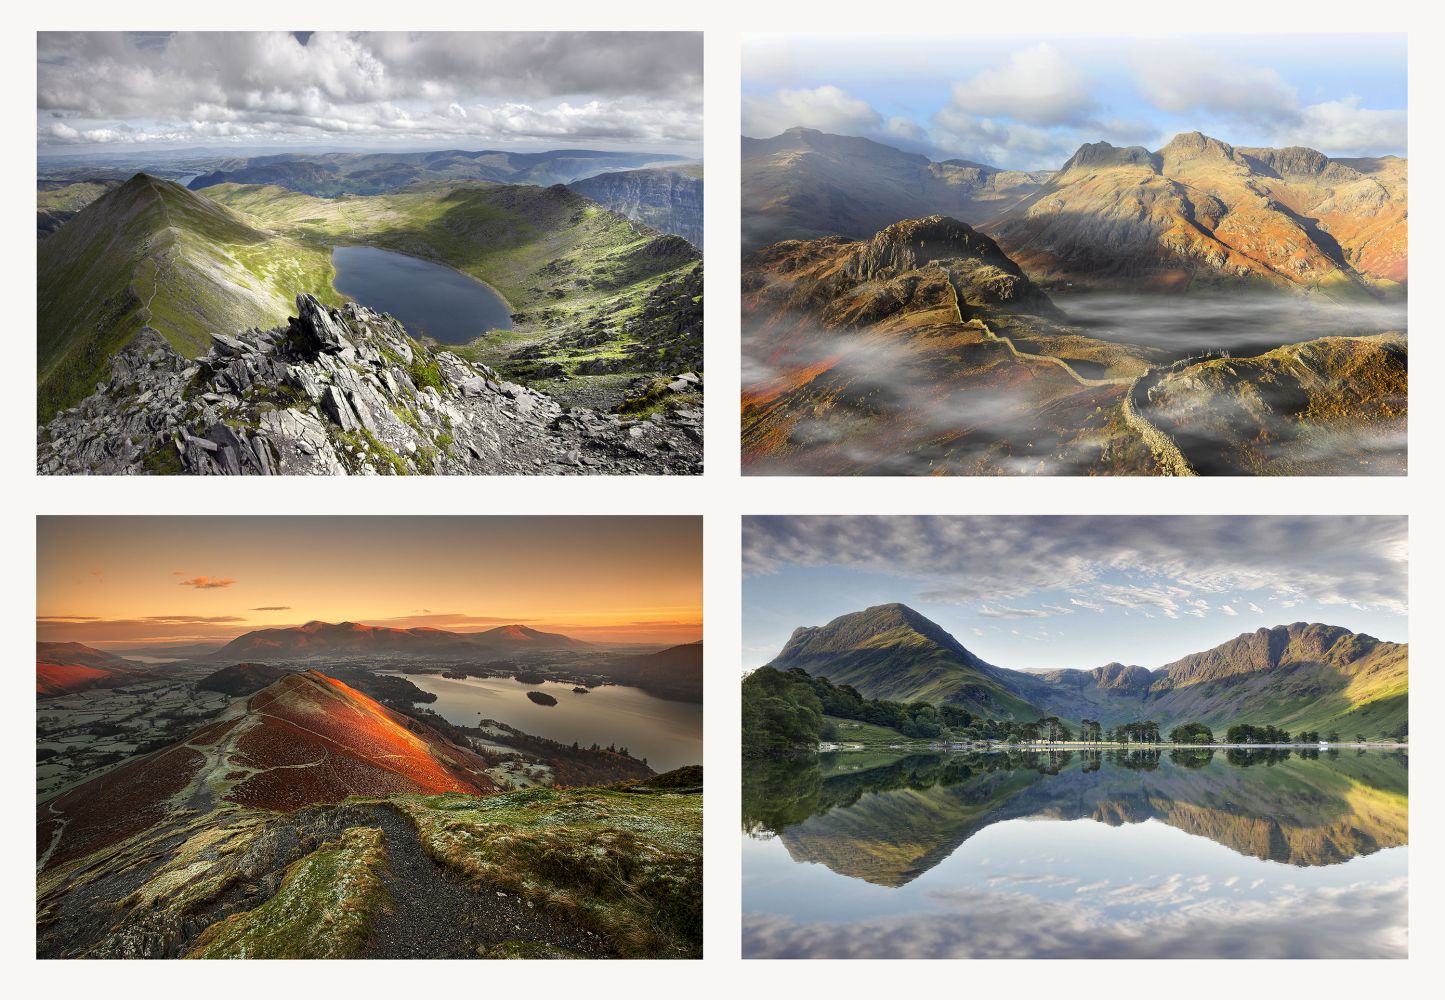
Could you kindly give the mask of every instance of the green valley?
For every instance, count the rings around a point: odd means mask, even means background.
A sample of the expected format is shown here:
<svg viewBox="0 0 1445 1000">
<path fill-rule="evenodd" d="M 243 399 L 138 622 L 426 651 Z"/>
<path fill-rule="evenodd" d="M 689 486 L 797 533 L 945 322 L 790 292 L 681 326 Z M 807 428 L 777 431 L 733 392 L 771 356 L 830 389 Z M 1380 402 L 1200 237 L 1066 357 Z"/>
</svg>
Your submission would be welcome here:
<svg viewBox="0 0 1445 1000">
<path fill-rule="evenodd" d="M 904 604 L 885 604 L 840 617 L 824 626 L 797 629 L 776 658 L 743 680 L 744 755 L 772 755 L 814 751 L 820 742 L 880 746 L 924 746 L 950 742 L 1162 742 L 1173 727 L 1183 727 L 1176 741 L 1242 724 L 1281 731 L 1280 742 L 1304 738 L 1369 742 L 1402 740 L 1408 732 L 1408 647 L 1332 626 L 1299 623 L 1259 630 L 1154 670 L 1114 663 L 1091 671 L 1060 670 L 1037 673 L 1002 668 L 983 662 L 937 625 Z"/>
<path fill-rule="evenodd" d="M 702 267 L 699 253 L 683 239 L 658 233 L 560 187 L 427 183 L 394 193 L 326 199 L 276 187 L 217 184 L 198 192 L 141 174 L 90 203 L 40 244 L 38 270 L 39 413 L 43 421 L 87 394 L 108 371 L 110 359 L 142 329 L 151 328 L 185 357 L 197 357 L 211 344 L 211 336 L 282 323 L 301 292 L 333 306 L 344 300 L 332 287 L 331 248 L 348 245 L 375 246 L 443 264 L 494 286 L 514 311 L 514 328 L 452 349 L 467 359 L 492 365 L 508 377 L 540 385 L 564 399 L 609 407 L 620 403 L 631 378 L 701 369 Z"/>
</svg>

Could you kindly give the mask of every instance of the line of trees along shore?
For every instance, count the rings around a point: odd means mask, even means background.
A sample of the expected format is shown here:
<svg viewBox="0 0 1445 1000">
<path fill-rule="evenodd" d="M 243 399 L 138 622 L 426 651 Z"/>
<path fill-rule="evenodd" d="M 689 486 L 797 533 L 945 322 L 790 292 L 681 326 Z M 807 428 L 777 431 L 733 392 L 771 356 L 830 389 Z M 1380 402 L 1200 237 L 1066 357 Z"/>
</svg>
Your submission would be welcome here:
<svg viewBox="0 0 1445 1000">
<path fill-rule="evenodd" d="M 786 672 L 763 666 L 743 679 L 742 718 L 743 753 L 750 757 L 814 752 L 820 743 L 838 738 L 836 719 L 856 721 L 894 730 L 907 739 L 935 742 L 1097 743 L 1158 745 L 1164 743 L 1159 723 L 1151 720 L 1132 721 L 1105 729 L 1100 720 L 1082 719 L 1077 733 L 1055 716 L 1027 722 L 983 718 L 957 706 L 918 701 L 909 703 L 864 698 L 852 685 L 838 685 L 794 667 Z M 1259 726 L 1241 723 L 1229 726 L 1223 742 L 1234 744 L 1297 744 L 1341 741 L 1338 731 L 1323 736 L 1315 729 L 1293 733 L 1273 725 Z M 1201 722 L 1186 722 L 1169 729 L 1168 742 L 1177 745 L 1215 744 L 1213 729 Z"/>
</svg>

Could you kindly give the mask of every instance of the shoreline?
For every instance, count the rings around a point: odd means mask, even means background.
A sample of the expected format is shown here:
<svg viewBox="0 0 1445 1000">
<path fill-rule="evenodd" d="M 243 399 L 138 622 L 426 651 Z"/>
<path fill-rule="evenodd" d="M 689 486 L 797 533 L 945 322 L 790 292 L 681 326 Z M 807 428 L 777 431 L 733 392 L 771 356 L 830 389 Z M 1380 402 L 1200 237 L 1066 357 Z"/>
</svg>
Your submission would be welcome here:
<svg viewBox="0 0 1445 1000">
<path fill-rule="evenodd" d="M 821 743 L 814 753 L 852 752 L 863 750 L 882 750 L 991 753 L 1012 750 L 1037 752 L 1068 750 L 1089 750 L 1122 749 L 1126 750 L 1223 749 L 1263 749 L 1308 750 L 1372 749 L 1409 750 L 1409 743 L 1344 742 L 1327 744 L 1210 743 L 1096 743 L 1057 742 L 1047 743 L 995 744 L 984 746 L 968 744 L 908 743 L 899 744 Z"/>
</svg>

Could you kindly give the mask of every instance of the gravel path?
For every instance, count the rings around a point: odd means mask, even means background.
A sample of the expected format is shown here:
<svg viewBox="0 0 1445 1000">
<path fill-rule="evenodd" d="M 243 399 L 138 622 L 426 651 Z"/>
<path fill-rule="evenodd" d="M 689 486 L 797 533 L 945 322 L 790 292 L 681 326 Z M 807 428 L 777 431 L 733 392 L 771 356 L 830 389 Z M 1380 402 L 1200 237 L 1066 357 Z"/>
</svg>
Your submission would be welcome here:
<svg viewBox="0 0 1445 1000">
<path fill-rule="evenodd" d="M 388 959 L 429 958 L 453 959 L 486 957 L 503 943 L 522 943 L 530 949 L 560 949 L 578 956 L 596 958 L 611 957 L 601 938 L 563 918 L 532 907 L 512 893 L 485 886 L 476 889 L 426 856 L 411 825 L 387 807 L 376 807 L 367 824 L 379 827 L 385 836 L 389 873 L 385 883 L 392 900 L 391 909 L 377 921 L 367 957 Z"/>
</svg>

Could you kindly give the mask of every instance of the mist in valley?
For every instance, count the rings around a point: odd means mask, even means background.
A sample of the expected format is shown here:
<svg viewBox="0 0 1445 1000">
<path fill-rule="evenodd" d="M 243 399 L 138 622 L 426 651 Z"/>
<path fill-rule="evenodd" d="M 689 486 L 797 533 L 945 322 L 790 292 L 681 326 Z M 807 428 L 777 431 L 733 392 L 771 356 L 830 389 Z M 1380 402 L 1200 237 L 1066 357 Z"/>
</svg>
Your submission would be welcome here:
<svg viewBox="0 0 1445 1000">
<path fill-rule="evenodd" d="M 1341 302 L 1318 295 L 1307 297 L 1272 292 L 1192 292 L 1185 295 L 1144 295 L 1103 291 L 1074 291 L 1053 289 L 1048 294 L 1065 315 L 1063 322 L 1081 334 L 1113 342 L 1166 350 L 1179 357 L 1210 351 L 1226 351 L 1236 356 L 1256 355 L 1280 346 L 1329 336 L 1355 336 L 1407 330 L 1407 305 L 1403 298 L 1384 302 Z"/>
</svg>

